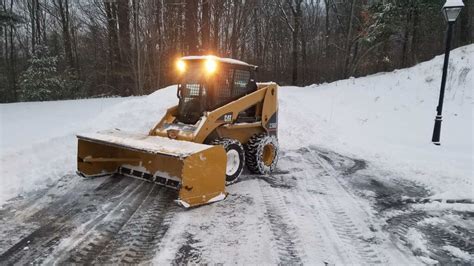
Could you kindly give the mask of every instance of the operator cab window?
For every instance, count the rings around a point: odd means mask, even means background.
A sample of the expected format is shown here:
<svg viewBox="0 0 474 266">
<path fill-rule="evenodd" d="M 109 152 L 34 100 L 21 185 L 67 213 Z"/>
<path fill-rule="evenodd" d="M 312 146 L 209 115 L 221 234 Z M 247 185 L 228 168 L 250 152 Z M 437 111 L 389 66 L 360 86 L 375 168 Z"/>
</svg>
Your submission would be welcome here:
<svg viewBox="0 0 474 266">
<path fill-rule="evenodd" d="M 197 122 L 201 115 L 203 110 L 202 103 L 202 99 L 206 99 L 206 89 L 205 85 L 201 82 L 202 78 L 202 73 L 200 73 L 199 69 L 191 68 L 187 74 L 183 79 L 179 85 L 180 102 L 178 109 L 178 121 L 188 124 L 193 124 Z"/>
<path fill-rule="evenodd" d="M 233 98 L 237 98 L 243 96 L 252 92 L 256 90 L 256 85 L 254 81 L 252 83 L 250 72 L 246 70 L 241 70 L 237 69 L 234 73 L 233 94 Z"/>
<path fill-rule="evenodd" d="M 251 73 L 246 70 L 235 70 L 234 76 L 233 89 L 233 98 L 235 99 L 244 96 L 253 92 L 257 90 L 257 86 L 255 80 L 251 77 Z M 256 106 L 252 106 L 247 109 L 240 112 L 238 116 L 237 122 L 256 122 L 255 112 L 256 114 Z"/>
<path fill-rule="evenodd" d="M 215 97 L 213 103 L 211 104 L 212 108 L 213 109 L 214 109 L 223 105 L 227 103 L 231 100 L 232 96 L 232 77 L 234 73 L 234 70 L 230 68 L 226 69 L 223 69 L 221 73 L 216 77 L 215 89 L 214 94 L 215 92 Z"/>
</svg>

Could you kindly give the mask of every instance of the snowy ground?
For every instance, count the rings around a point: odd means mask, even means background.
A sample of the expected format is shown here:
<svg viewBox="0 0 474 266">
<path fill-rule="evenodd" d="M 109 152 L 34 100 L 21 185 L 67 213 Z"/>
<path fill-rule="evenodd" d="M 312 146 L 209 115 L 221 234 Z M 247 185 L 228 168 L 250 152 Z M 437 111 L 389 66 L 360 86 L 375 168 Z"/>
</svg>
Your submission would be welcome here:
<svg viewBox="0 0 474 266">
<path fill-rule="evenodd" d="M 53 262 L 93 262 L 88 245 L 99 245 L 104 259 L 95 262 L 126 262 L 125 258 L 141 258 L 133 261 L 176 262 L 267 262 L 271 263 L 302 262 L 411 264 L 416 263 L 450 262 L 471 263 L 474 250 L 472 221 L 474 190 L 473 125 L 474 45 L 453 50 L 444 111 L 441 147 L 433 146 L 430 141 L 439 88 L 442 56 L 413 68 L 304 88 L 282 87 L 279 93 L 280 102 L 279 139 L 283 153 L 278 173 L 270 177 L 244 176 L 242 182 L 229 187 L 230 197 L 223 202 L 183 212 L 168 203 L 166 193 L 157 188 L 126 179 L 84 181 L 73 176 L 75 168 L 75 134 L 110 128 L 146 132 L 175 101 L 175 86 L 161 90 L 147 97 L 32 103 L 2 104 L 0 110 L 0 204 L 17 195 L 21 196 L 7 202 L 0 210 L 0 218 L 5 222 L 0 228 L 0 262 Z M 133 238 L 137 227 L 154 221 L 149 217 L 159 217 L 158 227 L 145 230 L 144 236 Z M 125 244 L 133 240 L 147 243 L 139 255 Z M 161 209 L 145 207 L 155 206 L 154 201 L 159 201 Z M 155 199 L 148 195 L 166 195 Z M 103 188 L 109 182 L 115 186 Z M 109 250 L 117 246 L 119 251 Z"/>
<path fill-rule="evenodd" d="M 438 198 L 474 198 L 474 155 L 473 151 L 474 135 L 474 69 L 474 44 L 454 51 L 452 55 L 447 84 L 443 116 L 440 147 L 433 145 L 431 139 L 439 92 L 441 71 L 443 60 L 442 56 L 408 69 L 378 74 L 363 78 L 343 80 L 329 84 L 317 85 L 301 88 L 283 88 L 281 95 L 281 106 L 282 128 L 286 127 L 285 122 L 292 121 L 290 130 L 283 130 L 282 139 L 298 139 L 306 143 L 311 143 L 344 153 L 358 156 L 402 174 L 407 178 L 421 182 L 430 187 Z M 281 141 L 283 145 L 294 146 L 294 142 Z"/>
</svg>

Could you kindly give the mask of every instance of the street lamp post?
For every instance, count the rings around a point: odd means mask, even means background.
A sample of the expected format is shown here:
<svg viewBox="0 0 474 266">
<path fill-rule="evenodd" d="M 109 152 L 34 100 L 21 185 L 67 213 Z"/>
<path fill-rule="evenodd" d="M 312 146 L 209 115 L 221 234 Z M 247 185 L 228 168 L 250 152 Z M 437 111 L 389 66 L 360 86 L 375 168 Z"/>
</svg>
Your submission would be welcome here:
<svg viewBox="0 0 474 266">
<path fill-rule="evenodd" d="M 442 118 L 442 114 L 444 98 L 446 82 L 449 60 L 449 56 L 451 47 L 451 43 L 453 27 L 456 21 L 459 14 L 464 6 L 462 0 L 447 0 L 445 4 L 442 9 L 442 12 L 445 18 L 448 23 L 448 27 L 446 35 L 445 54 L 443 70 L 439 100 L 437 108 L 437 114 L 435 120 L 434 128 L 432 138 L 432 142 L 436 145 L 440 145 L 440 135 Z"/>
</svg>

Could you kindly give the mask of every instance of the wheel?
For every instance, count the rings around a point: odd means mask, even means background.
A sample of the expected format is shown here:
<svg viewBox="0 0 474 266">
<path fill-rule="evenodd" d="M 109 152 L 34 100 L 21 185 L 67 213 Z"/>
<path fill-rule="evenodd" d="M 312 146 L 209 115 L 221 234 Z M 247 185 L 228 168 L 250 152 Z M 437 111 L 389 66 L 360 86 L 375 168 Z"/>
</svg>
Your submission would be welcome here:
<svg viewBox="0 0 474 266">
<path fill-rule="evenodd" d="M 236 182 L 241 174 L 244 167 L 245 161 L 245 154 L 244 149 L 242 145 L 238 140 L 226 138 L 222 138 L 214 140 L 210 143 L 213 145 L 222 145 L 226 151 L 227 156 L 226 175 L 226 185 L 228 185 Z"/>
<path fill-rule="evenodd" d="M 279 150 L 278 141 L 275 136 L 270 136 L 265 133 L 260 133 L 262 134 L 257 134 L 251 137 L 245 147 L 246 159 L 246 164 L 249 170 L 254 173 L 259 174 L 268 174 L 272 172 L 276 167 L 278 159 L 278 154 Z"/>
</svg>

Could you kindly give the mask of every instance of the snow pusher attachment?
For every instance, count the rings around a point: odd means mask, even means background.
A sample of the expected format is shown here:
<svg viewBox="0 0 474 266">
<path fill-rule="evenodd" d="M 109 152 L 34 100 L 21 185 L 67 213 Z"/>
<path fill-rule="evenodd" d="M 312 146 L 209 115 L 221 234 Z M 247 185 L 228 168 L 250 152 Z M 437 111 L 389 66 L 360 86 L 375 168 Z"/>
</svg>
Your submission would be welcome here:
<svg viewBox="0 0 474 266">
<path fill-rule="evenodd" d="M 213 146 L 184 141 L 173 140 L 162 137 L 139 134 L 131 134 L 116 130 L 78 136 L 78 172 L 85 177 L 105 175 L 117 173 L 145 180 L 178 190 L 179 199 L 176 201 L 184 207 L 192 207 L 224 199 L 226 195 L 225 190 L 225 177 L 226 155 L 225 150 L 220 146 Z"/>
<path fill-rule="evenodd" d="M 160 121 L 146 134 L 132 134 L 116 130 L 78 136 L 78 174 L 85 176 L 93 176 L 117 173 L 153 182 L 179 190 L 178 203 L 186 207 L 196 206 L 224 199 L 226 195 L 225 186 L 236 182 L 246 165 L 252 174 L 268 174 L 275 169 L 278 159 L 278 86 L 274 83 L 257 83 L 255 79 L 257 67 L 238 60 L 208 56 L 188 56 L 180 59 L 177 63 L 179 82 L 177 90 L 178 105 L 169 108 Z"/>
</svg>

